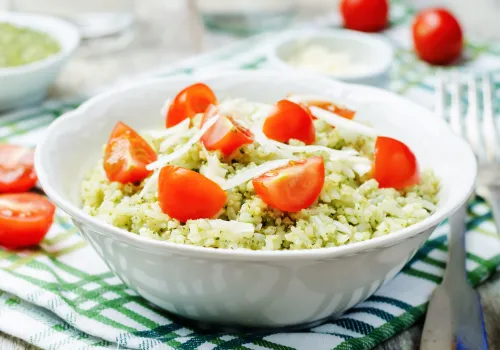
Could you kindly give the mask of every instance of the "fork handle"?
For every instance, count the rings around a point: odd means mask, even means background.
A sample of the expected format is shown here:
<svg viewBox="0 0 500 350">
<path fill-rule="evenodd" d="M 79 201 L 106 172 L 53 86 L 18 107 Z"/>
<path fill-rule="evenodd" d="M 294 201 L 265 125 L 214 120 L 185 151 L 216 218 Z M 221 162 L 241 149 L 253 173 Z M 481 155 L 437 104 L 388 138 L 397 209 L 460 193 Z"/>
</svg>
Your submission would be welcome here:
<svg viewBox="0 0 500 350">
<path fill-rule="evenodd" d="M 492 195 L 490 200 L 489 200 L 492 210 L 493 218 L 497 229 L 497 233 L 500 237 L 500 196 L 496 195 Z"/>
<path fill-rule="evenodd" d="M 498 235 L 500 236 L 500 186 L 488 186 L 483 189 L 484 193 L 484 198 L 491 208 Z"/>
</svg>

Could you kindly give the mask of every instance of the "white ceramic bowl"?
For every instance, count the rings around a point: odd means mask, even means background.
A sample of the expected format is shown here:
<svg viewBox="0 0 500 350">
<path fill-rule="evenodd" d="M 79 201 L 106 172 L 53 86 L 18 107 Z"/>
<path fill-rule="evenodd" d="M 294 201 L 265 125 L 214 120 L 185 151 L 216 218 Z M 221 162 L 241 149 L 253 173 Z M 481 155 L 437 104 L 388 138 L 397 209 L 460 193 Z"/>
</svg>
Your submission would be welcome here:
<svg viewBox="0 0 500 350">
<path fill-rule="evenodd" d="M 35 103 L 40 101 L 46 96 L 48 88 L 55 80 L 59 72 L 64 65 L 78 46 L 80 41 L 80 36 L 76 27 L 68 22 L 50 16 L 20 13 L 0 13 L 0 23 L 4 22 L 8 22 L 21 27 L 27 27 L 47 34 L 59 42 L 61 49 L 57 54 L 50 56 L 43 60 L 37 61 L 30 64 L 14 67 L 0 68 L 0 112 L 10 109 Z"/>
<path fill-rule="evenodd" d="M 297 32 L 286 36 L 272 43 L 267 53 L 267 59 L 274 68 L 284 71 L 300 71 L 307 73 L 306 69 L 293 66 L 288 63 L 289 58 L 299 50 L 303 49 L 309 45 L 317 45 L 325 47 L 333 52 L 340 52 L 345 53 L 350 56 L 354 64 L 363 65 L 363 69 L 358 71 L 348 71 L 336 73 L 315 73 L 346 82 L 360 84 L 364 84 L 382 87 L 387 85 L 389 70 L 393 60 L 393 49 L 388 41 L 378 34 L 370 34 L 342 29 L 332 30 Z"/>
<path fill-rule="evenodd" d="M 368 297 L 387 281 L 394 277 L 415 253 L 439 223 L 464 203 L 472 191 L 476 174 L 475 158 L 467 144 L 452 133 L 446 124 L 424 108 L 394 94 L 377 88 L 345 84 L 315 77 L 299 75 L 286 76 L 278 72 L 227 72 L 209 77 L 175 77 L 149 81 L 106 93 L 91 99 L 76 110 L 61 117 L 52 124 L 37 148 L 35 162 L 40 182 L 50 198 L 72 217 L 73 221 L 115 273 L 129 286 L 149 301 L 173 313 L 202 321 L 241 326 L 282 326 L 315 322 L 340 313 Z M 152 240 L 114 227 L 86 214 L 80 207 L 79 190 L 81 177 L 97 160 L 113 126 L 120 120 L 139 130 L 164 127 L 164 121 L 159 112 L 166 98 L 173 96 L 184 87 L 198 81 L 203 81 L 213 88 L 218 96 L 246 97 L 251 100 L 272 103 L 290 93 L 319 94 L 330 96 L 349 95 L 366 105 L 373 102 L 376 108 L 368 117 L 381 132 L 399 138 L 412 148 L 423 167 L 432 167 L 443 182 L 437 212 L 425 220 L 401 231 L 367 241 L 340 247 L 295 251 L 253 251 L 214 249 Z"/>
</svg>

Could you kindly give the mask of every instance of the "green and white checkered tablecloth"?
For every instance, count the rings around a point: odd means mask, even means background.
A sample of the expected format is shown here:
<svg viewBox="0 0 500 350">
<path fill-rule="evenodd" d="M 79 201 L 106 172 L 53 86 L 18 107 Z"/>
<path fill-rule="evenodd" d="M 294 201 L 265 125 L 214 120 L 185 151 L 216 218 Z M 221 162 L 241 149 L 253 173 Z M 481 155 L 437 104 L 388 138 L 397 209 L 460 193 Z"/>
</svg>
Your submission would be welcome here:
<svg viewBox="0 0 500 350">
<path fill-rule="evenodd" d="M 424 315 L 429 296 L 443 275 L 447 254 L 446 223 L 440 226 L 429 240 L 396 278 L 367 300 L 346 312 L 341 318 L 316 327 L 292 333 L 278 330 L 232 334 L 202 329 L 197 324 L 182 320 L 152 307 L 113 275 L 97 254 L 80 235 L 64 213 L 58 211 L 54 226 L 38 250 L 12 252 L 0 249 L 0 330 L 45 349 L 107 349 L 126 348 L 151 349 L 369 349 L 409 327 Z M 393 66 L 390 89 L 431 107 L 433 90 L 432 85 L 433 68 L 417 60 L 410 48 L 408 20 L 412 12 L 396 2 L 391 11 L 392 27 L 384 33 L 396 48 L 396 59 Z M 482 200 L 476 199 L 470 204 L 467 239 L 469 279 L 476 285 L 483 281 L 500 266 L 500 241 L 496 235 L 490 209 Z M 243 69 L 260 69 L 268 66 L 263 54 L 270 35 L 252 38 L 203 56 L 187 60 L 178 65 L 158 71 L 156 75 L 192 74 L 208 70 Z M 0 141 L 34 145 L 50 122 L 65 112 L 78 106 L 81 98 L 76 101 L 48 102 L 40 107 L 0 117 Z M 500 76 L 500 44 L 492 45 L 470 42 L 467 46 L 467 60 L 460 69 L 477 72 L 487 71 Z M 495 86 L 500 91 L 499 78 Z M 318 27 L 328 25 L 324 20 Z M 496 111 L 500 107 L 497 98 Z"/>
</svg>

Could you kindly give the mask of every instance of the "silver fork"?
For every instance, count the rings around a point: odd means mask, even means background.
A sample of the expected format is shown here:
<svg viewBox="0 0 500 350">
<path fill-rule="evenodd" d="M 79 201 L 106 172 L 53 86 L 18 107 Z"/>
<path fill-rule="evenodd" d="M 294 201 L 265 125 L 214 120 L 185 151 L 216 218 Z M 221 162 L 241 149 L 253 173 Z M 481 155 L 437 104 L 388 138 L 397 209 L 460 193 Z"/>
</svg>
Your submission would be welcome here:
<svg viewBox="0 0 500 350">
<path fill-rule="evenodd" d="M 492 101 L 493 92 L 491 78 L 487 75 L 483 75 L 479 81 L 473 76 L 469 76 L 465 85 L 467 89 L 468 110 L 464 116 L 460 102 L 462 97 L 461 88 L 462 84 L 457 74 L 452 74 L 449 84 L 443 79 L 439 79 L 436 88 L 436 103 L 438 115 L 444 116 L 445 106 L 446 85 L 448 85 L 451 96 L 450 116 L 449 121 L 453 131 L 469 142 L 478 160 L 478 176 L 476 186 L 476 192 L 490 204 L 497 229 L 500 233 L 500 136 L 495 122 Z M 478 91 L 482 96 L 482 115 L 481 117 Z"/>
<path fill-rule="evenodd" d="M 471 287 L 467 280 L 465 265 L 466 258 L 465 241 L 467 204 L 464 204 L 450 219 L 449 244 L 449 258 L 443 281 L 435 290 L 430 301 L 421 341 L 421 350 L 448 349 L 488 349 L 480 298 L 476 290 Z M 466 84 L 467 90 L 468 108 L 464 118 L 461 103 L 462 94 L 461 90 L 462 84 L 456 72 L 449 79 L 437 78 L 436 91 L 436 114 L 442 118 L 446 118 L 446 98 L 448 90 L 451 95 L 451 105 L 449 109 L 449 123 L 454 132 L 463 137 L 469 142 L 478 160 L 479 167 L 476 191 L 490 202 L 497 227 L 500 227 L 500 178 L 497 174 L 500 169 L 500 140 L 495 126 L 492 103 L 492 84 L 489 76 L 483 76 L 480 82 L 483 107 L 482 118 L 480 115 L 478 93 L 478 85 L 475 77 L 468 77 Z"/>
</svg>

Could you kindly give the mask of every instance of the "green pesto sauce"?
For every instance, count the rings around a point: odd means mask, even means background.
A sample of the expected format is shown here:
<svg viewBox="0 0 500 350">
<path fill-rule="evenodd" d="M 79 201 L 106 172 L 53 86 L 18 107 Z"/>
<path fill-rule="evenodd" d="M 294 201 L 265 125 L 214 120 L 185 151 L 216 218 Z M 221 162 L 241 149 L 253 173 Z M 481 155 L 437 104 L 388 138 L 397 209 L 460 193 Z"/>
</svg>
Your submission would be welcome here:
<svg viewBox="0 0 500 350">
<path fill-rule="evenodd" d="M 41 60 L 57 53 L 61 50 L 59 43 L 47 34 L 23 27 L 18 27 L 9 23 L 0 23 L 0 68 L 20 66 Z"/>
</svg>

